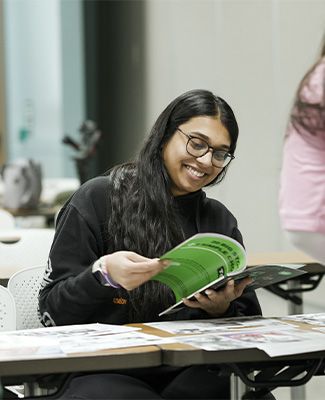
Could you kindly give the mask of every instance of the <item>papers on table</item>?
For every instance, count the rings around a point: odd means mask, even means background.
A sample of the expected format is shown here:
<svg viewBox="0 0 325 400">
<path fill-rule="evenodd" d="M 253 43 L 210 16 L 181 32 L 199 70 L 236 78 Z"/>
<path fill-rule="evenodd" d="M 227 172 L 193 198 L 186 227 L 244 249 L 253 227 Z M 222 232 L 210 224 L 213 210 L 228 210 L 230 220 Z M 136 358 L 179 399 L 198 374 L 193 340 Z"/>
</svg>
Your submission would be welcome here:
<svg viewBox="0 0 325 400">
<path fill-rule="evenodd" d="M 246 317 L 222 319 L 215 319 L 199 320 L 191 321 L 187 320 L 164 322 L 156 322 L 143 324 L 145 325 L 166 331 L 175 335 L 197 334 L 201 334 L 214 332 L 219 331 L 225 331 L 242 327 L 243 328 L 247 328 L 253 326 L 260 326 L 260 324 L 266 325 L 269 324 L 271 325 L 275 323 L 275 319 L 266 319 L 259 317 L 253 316 L 255 317 Z"/>
<path fill-rule="evenodd" d="M 288 316 L 282 319 L 290 321 L 307 323 L 314 326 L 312 327 L 318 329 L 318 327 L 325 328 L 325 313 L 313 313 L 308 314 L 303 314 Z"/>
<path fill-rule="evenodd" d="M 44 337 L 39 338 L 33 335 L 32 336 L 16 335 L 12 332 L 7 334 L 0 334 L 0 360 L 27 359 L 42 358 L 46 356 L 47 358 L 64 356 L 64 354 L 60 348 L 56 339 L 52 337 Z"/>
<path fill-rule="evenodd" d="M 68 354 L 88 352 L 95 352 L 101 350 L 149 345 L 161 343 L 168 341 L 168 339 L 164 339 L 159 337 L 138 332 L 139 328 L 119 325 L 97 324 L 86 324 L 82 325 L 76 325 L 46 328 L 13 331 L 0 333 L 0 360 L 21 359 L 30 359 L 46 357 L 63 357 Z"/>
<path fill-rule="evenodd" d="M 325 350 L 325 338 L 324 334 L 314 332 L 298 331 L 298 329 L 289 327 L 278 329 L 265 329 L 265 327 L 261 327 L 250 330 L 213 334 L 209 334 L 184 338 L 179 338 L 179 341 L 185 343 L 210 351 L 215 350 L 240 349 L 247 348 L 257 348 L 264 351 L 270 356 L 276 356 L 303 353 L 312 351 Z"/>
<path fill-rule="evenodd" d="M 253 348 L 257 348 L 264 351 L 271 357 L 325 350 L 325 314 L 315 314 L 292 316 L 279 319 L 277 318 L 257 318 L 255 317 L 227 319 L 194 321 L 179 321 L 155 323 L 146 324 L 179 336 L 177 342 L 188 344 L 209 351 L 233 349 Z M 296 324 L 292 324 L 292 322 L 310 324 L 307 328 L 303 329 Z"/>
<path fill-rule="evenodd" d="M 276 318 L 249 317 L 190 321 L 179 321 L 148 323 L 142 325 L 165 331 L 168 335 L 159 336 L 158 330 L 157 335 L 144 333 L 137 327 L 102 324 L 88 324 L 14 331 L 0 333 L 0 361 L 19 359 L 54 358 L 83 353 L 90 353 L 112 349 L 154 345 L 161 346 L 167 343 L 184 343 L 208 351 L 256 348 L 265 351 L 270 357 L 325 350 L 325 314 L 308 314 Z"/>
<path fill-rule="evenodd" d="M 128 333 L 121 333 L 103 337 L 92 338 L 80 337 L 78 339 L 78 343 L 72 339 L 68 339 L 60 340 L 60 346 L 64 353 L 68 354 L 89 352 L 93 352 L 108 349 L 126 348 L 131 347 L 156 345 L 173 342 L 175 338 L 163 338 L 145 333 L 132 331 Z"/>
<path fill-rule="evenodd" d="M 21 330 L 0 333 L 0 342 L 2 336 L 6 336 L 8 334 L 14 335 L 18 337 L 22 336 L 41 337 L 52 337 L 59 338 L 80 336 L 84 335 L 87 337 L 97 337 L 103 335 L 122 333 L 139 330 L 140 328 L 126 326 L 124 325 L 113 325 L 107 324 L 94 323 L 90 324 L 74 325 L 61 326 L 45 328 L 41 327 L 41 328 Z"/>
</svg>

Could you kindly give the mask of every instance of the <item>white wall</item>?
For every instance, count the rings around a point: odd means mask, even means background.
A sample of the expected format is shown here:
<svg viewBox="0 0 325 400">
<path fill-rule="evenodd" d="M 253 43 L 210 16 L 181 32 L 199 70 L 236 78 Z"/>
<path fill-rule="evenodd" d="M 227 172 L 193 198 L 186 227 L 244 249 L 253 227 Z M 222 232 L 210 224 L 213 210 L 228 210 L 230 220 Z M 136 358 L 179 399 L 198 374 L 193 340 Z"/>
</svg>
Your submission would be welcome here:
<svg viewBox="0 0 325 400">
<path fill-rule="evenodd" d="M 248 251 L 273 251 L 292 248 L 284 239 L 279 222 L 277 201 L 283 137 L 289 110 L 297 84 L 308 67 L 316 58 L 325 27 L 325 2 L 321 0 L 207 0 L 203 1 L 195 0 L 147 0 L 147 81 L 148 114 L 147 123 L 148 129 L 163 108 L 175 97 L 187 90 L 195 88 L 209 89 L 227 100 L 233 108 L 239 122 L 240 132 L 236 159 L 231 166 L 227 178 L 220 186 L 209 190 L 209 195 L 223 201 L 237 217 Z"/>
</svg>

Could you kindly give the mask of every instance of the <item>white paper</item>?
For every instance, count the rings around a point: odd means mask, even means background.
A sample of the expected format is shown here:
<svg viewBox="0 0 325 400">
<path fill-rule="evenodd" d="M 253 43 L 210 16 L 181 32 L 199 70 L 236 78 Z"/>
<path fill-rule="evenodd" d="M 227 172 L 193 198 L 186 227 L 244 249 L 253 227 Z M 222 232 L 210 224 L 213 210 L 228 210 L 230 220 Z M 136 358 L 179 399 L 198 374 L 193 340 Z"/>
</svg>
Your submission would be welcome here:
<svg viewBox="0 0 325 400">
<path fill-rule="evenodd" d="M 123 333 L 111 335 L 104 337 L 95 337 L 91 338 L 87 337 L 79 337 L 77 343 L 75 338 L 66 338 L 60 341 L 60 346 L 64 353 L 69 354 L 73 353 L 92 352 L 103 350 L 121 348 L 155 345 L 174 342 L 178 339 L 174 338 L 163 338 L 153 335 L 133 331 L 129 333 Z"/>
<path fill-rule="evenodd" d="M 147 323 L 145 325 L 159 329 L 176 335 L 199 334 L 212 333 L 216 331 L 225 331 L 229 330 L 262 326 L 266 327 L 278 325 L 283 326 L 283 322 L 273 319 L 266 319 L 262 317 L 255 317 L 232 318 L 224 319 L 193 320 L 172 321 Z"/>
<path fill-rule="evenodd" d="M 72 342 L 78 347 L 79 351 L 96 351 L 98 347 L 91 348 L 91 344 L 102 341 L 107 341 L 115 335 L 121 333 L 128 334 L 139 330 L 140 328 L 118 325 L 114 325 L 94 323 L 89 324 L 42 328 L 21 330 L 0 333 L 0 360 L 19 359 L 29 359 L 65 356 L 61 343 L 65 341 Z M 85 350 L 81 347 L 84 346 Z"/>
<path fill-rule="evenodd" d="M 292 315 L 285 317 L 282 318 L 282 319 L 290 321 L 306 323 L 308 324 L 315 325 L 322 327 L 325 327 L 325 313 L 311 313 L 309 314 L 304 314 Z"/>
</svg>

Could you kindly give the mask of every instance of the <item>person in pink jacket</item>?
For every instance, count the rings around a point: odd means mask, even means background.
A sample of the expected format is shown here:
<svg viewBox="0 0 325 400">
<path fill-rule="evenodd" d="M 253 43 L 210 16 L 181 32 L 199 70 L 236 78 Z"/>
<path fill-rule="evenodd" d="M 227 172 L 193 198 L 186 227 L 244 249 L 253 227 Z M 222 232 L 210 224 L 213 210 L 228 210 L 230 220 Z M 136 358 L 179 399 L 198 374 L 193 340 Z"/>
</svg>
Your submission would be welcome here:
<svg viewBox="0 0 325 400">
<path fill-rule="evenodd" d="M 325 265 L 325 35 L 320 56 L 316 62 L 307 72 L 299 84 L 291 112 L 284 143 L 282 168 L 281 173 L 279 202 L 281 223 L 283 228 L 287 233 L 290 240 L 296 247 Z"/>
</svg>

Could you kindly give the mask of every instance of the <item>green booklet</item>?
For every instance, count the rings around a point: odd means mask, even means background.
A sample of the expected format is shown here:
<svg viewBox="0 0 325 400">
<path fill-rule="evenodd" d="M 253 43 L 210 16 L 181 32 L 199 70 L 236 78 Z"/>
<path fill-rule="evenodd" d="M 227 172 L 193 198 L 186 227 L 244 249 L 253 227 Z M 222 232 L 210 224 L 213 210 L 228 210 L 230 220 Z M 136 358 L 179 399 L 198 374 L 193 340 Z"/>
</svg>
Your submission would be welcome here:
<svg viewBox="0 0 325 400">
<path fill-rule="evenodd" d="M 246 253 L 244 247 L 238 242 L 230 237 L 214 233 L 201 233 L 193 236 L 160 257 L 163 260 L 170 260 L 170 265 L 150 279 L 162 282 L 172 289 L 175 296 L 175 303 L 160 313 L 159 316 L 169 313 L 177 311 L 182 305 L 184 298 L 190 298 L 199 292 L 204 292 L 208 288 L 216 290 L 222 287 L 231 279 L 238 280 L 243 279 L 249 275 L 254 281 L 249 285 L 254 289 L 272 284 L 298 276 L 307 272 L 300 269 L 304 264 L 268 265 L 262 265 L 246 268 Z"/>
</svg>

